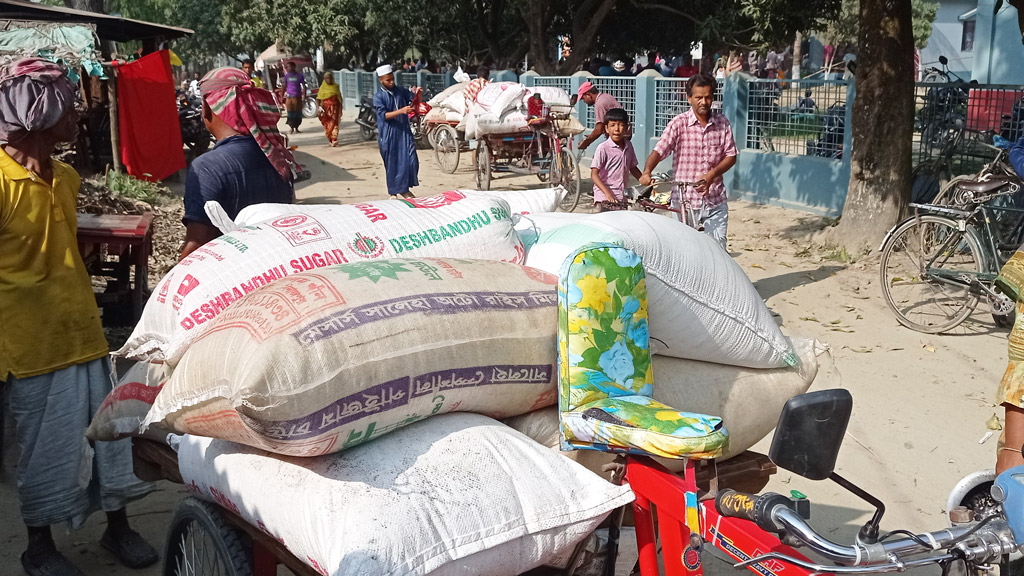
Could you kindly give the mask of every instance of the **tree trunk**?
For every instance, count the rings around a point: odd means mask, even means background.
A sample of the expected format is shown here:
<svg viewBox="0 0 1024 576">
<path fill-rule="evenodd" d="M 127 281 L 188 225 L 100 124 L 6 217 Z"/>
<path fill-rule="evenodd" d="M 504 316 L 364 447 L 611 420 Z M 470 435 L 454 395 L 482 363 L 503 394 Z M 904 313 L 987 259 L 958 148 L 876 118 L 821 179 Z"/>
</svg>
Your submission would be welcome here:
<svg viewBox="0 0 1024 576">
<path fill-rule="evenodd" d="M 802 32 L 796 32 L 795 39 L 793 46 L 793 51 L 792 78 L 795 80 L 801 78 L 802 48 Z"/>
<path fill-rule="evenodd" d="M 833 238 L 850 253 L 859 253 L 862 249 L 876 247 L 887 231 L 897 222 L 909 202 L 914 102 L 913 65 L 914 47 L 910 1 L 902 0 L 860 0 L 860 29 L 855 101 L 853 107 L 853 127 L 852 167 L 849 188 L 841 220 Z"/>
</svg>

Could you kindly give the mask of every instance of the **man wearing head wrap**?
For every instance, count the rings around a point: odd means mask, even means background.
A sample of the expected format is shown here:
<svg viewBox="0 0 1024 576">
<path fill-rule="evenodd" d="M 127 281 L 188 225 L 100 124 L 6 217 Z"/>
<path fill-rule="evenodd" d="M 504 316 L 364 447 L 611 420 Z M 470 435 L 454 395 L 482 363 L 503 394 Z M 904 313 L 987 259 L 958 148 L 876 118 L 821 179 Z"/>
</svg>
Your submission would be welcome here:
<svg viewBox="0 0 1024 576">
<path fill-rule="evenodd" d="M 22 518 L 28 529 L 28 545 L 20 560 L 29 576 L 78 576 L 83 574 L 57 550 L 50 531 L 51 524 L 66 523 L 79 527 L 90 513 L 101 508 L 107 511 L 108 524 L 100 543 L 130 567 L 143 567 L 158 561 L 157 552 L 128 525 L 125 503 L 148 493 L 153 486 L 140 482 L 133 474 L 130 441 L 88 443 L 83 432 L 110 389 L 108 349 L 89 277 L 78 250 L 76 231 L 76 199 L 81 179 L 70 166 L 51 158 L 57 144 L 77 139 L 76 89 L 59 66 L 40 58 L 20 59 L 0 69 L 0 221 L 0 382 L 6 381 L 20 455 L 16 476 Z"/>
<path fill-rule="evenodd" d="M 600 92 L 591 81 L 585 81 L 578 89 L 577 97 L 588 105 L 594 107 L 595 121 L 595 126 L 592 132 L 581 141 L 578 147 L 581 151 L 586 149 L 598 138 L 606 134 L 604 121 L 605 115 L 609 110 L 622 107 L 611 94 Z M 631 137 L 631 131 L 627 130 L 627 138 Z"/>
<path fill-rule="evenodd" d="M 294 197 L 293 182 L 301 170 L 277 127 L 280 114 L 272 92 L 252 86 L 248 75 L 238 68 L 223 67 L 210 72 L 198 83 L 203 102 L 203 121 L 217 142 L 213 149 L 193 161 L 186 182 L 183 223 L 186 227 L 185 241 L 180 257 L 184 258 L 208 241 L 220 236 L 219 232 L 204 211 L 205 202 L 216 200 L 232 219 L 246 206 L 259 203 L 291 203 Z"/>
<path fill-rule="evenodd" d="M 415 97 L 411 91 L 395 84 L 395 78 L 390 64 L 376 68 L 381 87 L 374 96 L 373 103 L 377 118 L 379 151 L 384 162 L 388 192 L 393 197 L 414 197 L 410 188 L 418 185 L 418 158 L 408 116 L 413 110 L 412 103 Z"/>
</svg>

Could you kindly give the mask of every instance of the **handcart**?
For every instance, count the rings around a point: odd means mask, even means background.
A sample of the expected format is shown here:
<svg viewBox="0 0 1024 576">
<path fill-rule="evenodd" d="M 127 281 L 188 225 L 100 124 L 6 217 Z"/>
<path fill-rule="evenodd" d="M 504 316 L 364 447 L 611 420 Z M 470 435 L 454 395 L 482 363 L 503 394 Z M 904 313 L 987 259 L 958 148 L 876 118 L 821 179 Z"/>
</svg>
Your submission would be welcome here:
<svg viewBox="0 0 1024 576">
<path fill-rule="evenodd" d="M 572 148 L 572 136 L 567 130 L 568 122 L 571 118 L 571 107 L 554 105 L 547 116 L 532 126 L 532 130 L 513 133 L 478 134 L 476 152 L 476 186 L 482 190 L 489 190 L 493 173 L 498 172 L 536 175 L 541 181 L 563 186 L 567 192 L 558 208 L 564 211 L 573 211 L 579 202 L 580 188 L 580 173 Z"/>
</svg>

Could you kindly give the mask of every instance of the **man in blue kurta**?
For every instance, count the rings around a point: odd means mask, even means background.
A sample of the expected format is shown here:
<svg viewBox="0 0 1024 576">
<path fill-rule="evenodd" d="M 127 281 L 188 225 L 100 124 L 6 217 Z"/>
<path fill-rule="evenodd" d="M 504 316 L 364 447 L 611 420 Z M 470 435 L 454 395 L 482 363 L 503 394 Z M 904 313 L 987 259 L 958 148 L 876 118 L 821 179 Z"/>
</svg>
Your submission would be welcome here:
<svg viewBox="0 0 1024 576">
<path fill-rule="evenodd" d="M 409 188 L 418 185 L 418 160 L 408 115 L 413 111 L 412 104 L 415 95 L 409 90 L 396 84 L 391 65 L 383 65 L 376 69 L 381 86 L 374 96 L 374 107 L 377 120 L 379 149 L 384 163 L 387 182 L 388 192 L 392 197 L 414 197 Z"/>
</svg>

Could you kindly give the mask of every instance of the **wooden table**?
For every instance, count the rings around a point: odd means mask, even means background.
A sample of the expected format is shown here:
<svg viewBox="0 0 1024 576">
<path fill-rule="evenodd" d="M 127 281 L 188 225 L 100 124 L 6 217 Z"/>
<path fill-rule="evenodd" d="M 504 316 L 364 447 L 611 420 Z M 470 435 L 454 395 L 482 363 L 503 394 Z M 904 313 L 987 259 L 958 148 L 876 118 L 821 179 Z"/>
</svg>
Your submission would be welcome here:
<svg viewBox="0 0 1024 576">
<path fill-rule="evenodd" d="M 107 214 L 98 215 L 79 213 L 77 237 L 80 251 L 86 261 L 91 275 L 112 278 L 113 282 L 106 292 L 97 294 L 97 303 L 107 312 L 113 308 L 129 304 L 131 308 L 130 320 L 133 324 L 141 315 L 148 290 L 148 262 L 152 249 L 152 213 L 137 215 Z"/>
</svg>

